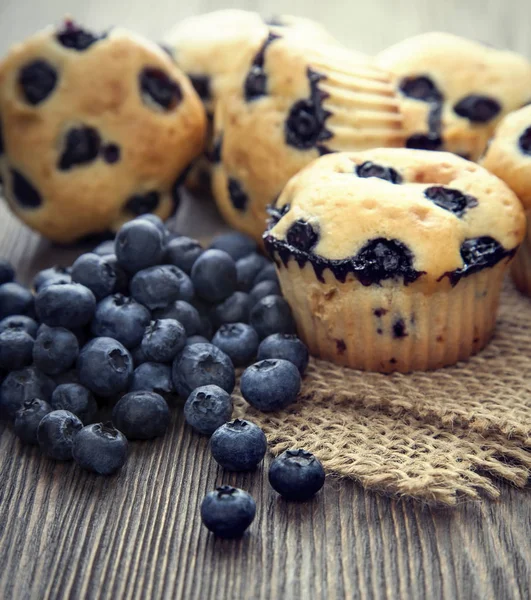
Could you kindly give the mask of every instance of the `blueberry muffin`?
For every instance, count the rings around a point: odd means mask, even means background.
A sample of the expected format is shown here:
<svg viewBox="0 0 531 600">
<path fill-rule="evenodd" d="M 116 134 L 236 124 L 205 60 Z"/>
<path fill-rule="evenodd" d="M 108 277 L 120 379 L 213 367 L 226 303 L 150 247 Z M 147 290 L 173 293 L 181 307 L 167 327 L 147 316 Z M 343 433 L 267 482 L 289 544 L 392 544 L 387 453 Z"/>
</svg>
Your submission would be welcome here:
<svg viewBox="0 0 531 600">
<path fill-rule="evenodd" d="M 407 147 L 428 150 L 446 150 L 460 155 L 471 160 L 477 160 L 482 154 L 499 120 L 506 114 L 518 108 L 531 99 L 531 63 L 525 58 L 513 52 L 499 50 L 446 33 L 427 33 L 403 41 L 385 50 L 376 57 L 378 64 L 396 75 L 396 88 L 402 100 L 405 127 L 408 135 Z"/>
<path fill-rule="evenodd" d="M 292 178 L 271 210 L 271 221 L 264 237 L 266 248 L 276 263 L 282 290 L 294 313 L 299 332 L 314 355 L 354 368 L 385 372 L 435 369 L 466 359 L 486 345 L 495 327 L 497 306 L 504 273 L 525 233 L 525 216 L 517 197 L 503 182 L 478 165 L 451 154 L 404 149 L 380 149 L 357 153 L 341 153 L 322 157 Z"/>
<path fill-rule="evenodd" d="M 497 127 L 495 134 L 482 161 L 483 166 L 503 180 L 515 193 L 523 204 L 528 220 L 527 235 L 511 266 L 511 272 L 514 282 L 521 291 L 531 296 L 531 104 L 506 116 Z"/>
<path fill-rule="evenodd" d="M 404 145 L 404 137 L 398 101 L 388 74 L 373 66 L 367 58 L 333 45 L 308 45 L 306 41 L 269 32 L 256 53 L 248 52 L 235 67 L 231 83 L 218 107 L 215 118 L 223 121 L 216 154 L 221 160 L 223 168 L 213 170 L 213 192 L 220 210 L 227 221 L 235 228 L 260 240 L 265 227 L 267 206 L 279 195 L 287 181 L 302 168 L 320 156 L 332 152 Z"/>
<path fill-rule="evenodd" d="M 185 169 L 204 149 L 206 119 L 201 101 L 189 81 L 161 48 L 127 31 L 116 29 L 98 36 L 67 21 L 60 30 L 47 29 L 13 48 L 0 65 L 0 119 L 3 141 L 1 148 L 4 154 L 0 168 L 8 205 L 24 222 L 52 240 L 67 243 L 91 234 L 114 231 L 125 221 L 145 213 L 154 213 L 165 219 L 173 213 L 178 199 L 178 185 Z"/>
</svg>

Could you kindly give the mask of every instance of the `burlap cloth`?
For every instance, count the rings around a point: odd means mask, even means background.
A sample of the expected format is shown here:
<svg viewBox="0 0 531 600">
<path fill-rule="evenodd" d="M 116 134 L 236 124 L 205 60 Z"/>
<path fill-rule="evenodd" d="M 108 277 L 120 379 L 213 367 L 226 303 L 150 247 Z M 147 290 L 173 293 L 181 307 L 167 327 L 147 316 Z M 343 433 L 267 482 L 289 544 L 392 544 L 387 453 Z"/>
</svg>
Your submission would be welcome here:
<svg viewBox="0 0 531 600">
<path fill-rule="evenodd" d="M 260 424 L 266 433 L 274 455 L 290 447 L 302 447 L 318 456 L 329 474 L 355 479 L 367 488 L 416 498 L 420 500 L 453 505 L 467 498 L 498 497 L 497 478 L 521 487 L 526 484 L 531 466 L 531 380 L 527 377 L 531 370 L 531 301 L 517 292 L 508 280 L 504 288 L 496 333 L 490 345 L 470 361 L 434 372 L 385 375 L 351 370 L 313 359 L 304 380 L 302 392 L 297 403 L 281 413 L 267 414 L 254 411 L 238 395 L 235 412 Z"/>
</svg>

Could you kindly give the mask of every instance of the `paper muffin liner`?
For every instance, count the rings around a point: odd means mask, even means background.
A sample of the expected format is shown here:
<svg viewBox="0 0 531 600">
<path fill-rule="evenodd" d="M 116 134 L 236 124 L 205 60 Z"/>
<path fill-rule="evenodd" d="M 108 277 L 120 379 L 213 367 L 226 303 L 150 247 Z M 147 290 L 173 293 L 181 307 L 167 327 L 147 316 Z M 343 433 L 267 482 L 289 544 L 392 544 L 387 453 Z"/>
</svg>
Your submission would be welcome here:
<svg viewBox="0 0 531 600">
<path fill-rule="evenodd" d="M 293 312 L 299 334 L 308 346 L 311 354 L 326 360 L 356 369 L 389 373 L 436 369 L 467 359 L 485 347 L 494 332 L 499 298 L 507 262 L 503 261 L 492 267 L 463 278 L 453 287 L 446 281 L 429 290 L 419 282 L 406 286 L 391 282 L 364 287 L 352 276 L 347 277 L 345 283 L 339 283 L 328 269 L 324 273 L 324 284 L 317 280 L 312 266 L 308 263 L 301 269 L 295 261 L 290 261 L 286 267 L 281 266 L 278 270 L 282 291 Z"/>
<path fill-rule="evenodd" d="M 527 223 L 527 229 L 526 236 L 519 249 L 511 265 L 511 276 L 517 288 L 523 293 L 531 297 L 531 210 L 528 211 L 526 211 Z"/>
</svg>

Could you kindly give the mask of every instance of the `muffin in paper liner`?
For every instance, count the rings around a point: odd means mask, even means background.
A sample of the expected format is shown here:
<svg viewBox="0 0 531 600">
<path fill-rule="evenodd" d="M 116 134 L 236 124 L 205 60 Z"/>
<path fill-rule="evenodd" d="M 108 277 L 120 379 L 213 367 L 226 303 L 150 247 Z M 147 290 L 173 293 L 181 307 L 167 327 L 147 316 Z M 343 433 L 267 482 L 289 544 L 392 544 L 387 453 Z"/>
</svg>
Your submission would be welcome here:
<svg viewBox="0 0 531 600">
<path fill-rule="evenodd" d="M 524 235 L 526 219 L 518 199 L 504 183 L 479 166 L 451 154 L 402 149 L 379 149 L 357 153 L 341 153 L 320 158 L 290 180 L 277 202 L 270 209 L 271 219 L 263 240 L 277 267 L 282 290 L 292 309 L 301 336 L 313 355 L 353 368 L 385 372 L 435 369 L 466 359 L 487 344 L 493 332 L 504 273 Z"/>
</svg>

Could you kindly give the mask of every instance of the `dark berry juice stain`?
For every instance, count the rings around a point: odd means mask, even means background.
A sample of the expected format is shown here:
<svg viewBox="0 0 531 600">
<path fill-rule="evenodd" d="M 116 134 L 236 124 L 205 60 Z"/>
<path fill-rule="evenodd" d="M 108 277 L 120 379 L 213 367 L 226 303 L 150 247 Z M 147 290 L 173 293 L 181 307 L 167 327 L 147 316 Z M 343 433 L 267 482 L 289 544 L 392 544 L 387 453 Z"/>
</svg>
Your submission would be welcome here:
<svg viewBox="0 0 531 600">
<path fill-rule="evenodd" d="M 451 212 L 458 217 L 462 217 L 465 213 L 467 209 L 477 206 L 478 202 L 476 198 L 470 195 L 465 194 L 458 190 L 441 186 L 433 186 L 426 189 L 424 192 L 425 197 L 439 207 L 448 211 Z"/>
<path fill-rule="evenodd" d="M 518 143 L 521 152 L 527 155 L 531 155 L 531 126 L 529 126 L 521 135 L 519 138 Z"/>
<path fill-rule="evenodd" d="M 98 36 L 80 27 L 71 20 L 65 21 L 61 30 L 57 32 L 56 37 L 59 43 L 65 47 L 73 50 L 80 51 L 86 50 L 96 42 L 107 36 L 105 35 Z"/>
<path fill-rule="evenodd" d="M 13 168 L 11 171 L 13 195 L 18 204 L 24 208 L 32 209 L 37 208 L 42 204 L 42 199 L 39 193 L 27 179 L 20 173 Z"/>
<path fill-rule="evenodd" d="M 52 92 L 56 86 L 58 78 L 56 70 L 47 62 L 43 60 L 36 60 L 27 64 L 21 69 L 18 77 L 18 81 L 24 97 L 29 104 L 34 106 L 44 101 Z"/>
<path fill-rule="evenodd" d="M 64 149 L 58 161 L 58 169 L 63 171 L 68 170 L 75 166 L 83 165 L 92 162 L 97 158 L 100 151 L 101 141 L 100 137 L 96 129 L 86 126 L 73 128 L 68 131 L 65 140 Z"/>
<path fill-rule="evenodd" d="M 192 74 L 188 74 L 193 87 L 199 96 L 203 101 L 207 101 L 212 99 L 211 86 L 211 80 L 209 76 L 205 75 Z"/>
<path fill-rule="evenodd" d="M 380 318 L 384 316 L 384 315 L 388 313 L 388 310 L 384 308 L 377 308 L 373 310 L 373 314 L 378 318 Z"/>
<path fill-rule="evenodd" d="M 391 167 L 385 167 L 377 164 L 371 161 L 367 161 L 357 166 L 355 170 L 358 177 L 367 178 L 373 177 L 385 180 L 394 184 L 399 184 L 403 182 L 401 175 L 396 170 Z"/>
<path fill-rule="evenodd" d="M 406 330 L 406 326 L 405 322 L 402 318 L 398 318 L 393 324 L 393 337 L 397 339 L 403 338 L 408 336 L 408 334 Z"/>
<path fill-rule="evenodd" d="M 462 278 L 478 272 L 486 268 L 494 266 L 503 259 L 514 256 L 517 249 L 508 250 L 501 245 L 498 241 L 489 236 L 466 239 L 461 246 L 460 252 L 463 262 L 463 267 L 450 272 L 445 273 L 439 280 L 448 277 L 452 286 L 455 286 Z"/>
<path fill-rule="evenodd" d="M 280 38 L 281 37 L 270 32 L 264 43 L 254 58 L 249 72 L 244 83 L 244 95 L 247 103 L 267 94 L 267 76 L 265 70 L 265 54 L 267 49 L 271 43 Z"/>
<path fill-rule="evenodd" d="M 337 353 L 341 355 L 345 353 L 346 349 L 346 345 L 343 339 L 337 339 L 336 342 L 336 349 Z"/>
<path fill-rule="evenodd" d="M 125 205 L 125 210 L 137 216 L 154 212 L 160 203 L 160 196 L 158 192 L 154 191 L 150 191 L 145 194 L 138 194 L 130 197 Z"/>
<path fill-rule="evenodd" d="M 214 141 L 211 150 L 207 152 L 207 157 L 210 162 L 214 164 L 219 164 L 221 161 L 221 156 L 223 139 L 223 135 L 221 133 Z"/>
<path fill-rule="evenodd" d="M 117 163 L 120 159 L 121 151 L 118 145 L 113 143 L 109 143 L 102 147 L 101 152 L 102 157 L 105 162 L 109 164 L 113 164 Z"/>
<path fill-rule="evenodd" d="M 241 211 L 245 211 L 248 203 L 248 196 L 244 191 L 241 185 L 237 180 L 233 178 L 229 178 L 228 183 L 228 191 L 230 199 L 232 204 L 235 209 Z"/>
<path fill-rule="evenodd" d="M 319 240 L 319 236 L 311 224 L 298 219 L 289 228 L 286 235 L 286 239 L 288 244 L 300 250 L 307 252 L 311 251 L 317 244 Z"/>
<path fill-rule="evenodd" d="M 145 104 L 149 106 L 150 102 L 147 98 L 165 110 L 171 110 L 177 107 L 182 100 L 182 93 L 180 85 L 174 81 L 162 69 L 151 67 L 145 67 L 139 75 L 140 90 Z"/>
<path fill-rule="evenodd" d="M 443 142 L 441 137 L 437 134 L 430 134 L 414 134 L 406 140 L 406 147 L 411 149 L 415 149 L 433 151 L 439 150 L 442 146 Z"/>
<path fill-rule="evenodd" d="M 497 117 L 501 110 L 501 106 L 499 102 L 492 97 L 472 94 L 461 99 L 454 107 L 454 112 L 458 115 L 469 120 L 474 123 L 486 123 Z"/>
</svg>

